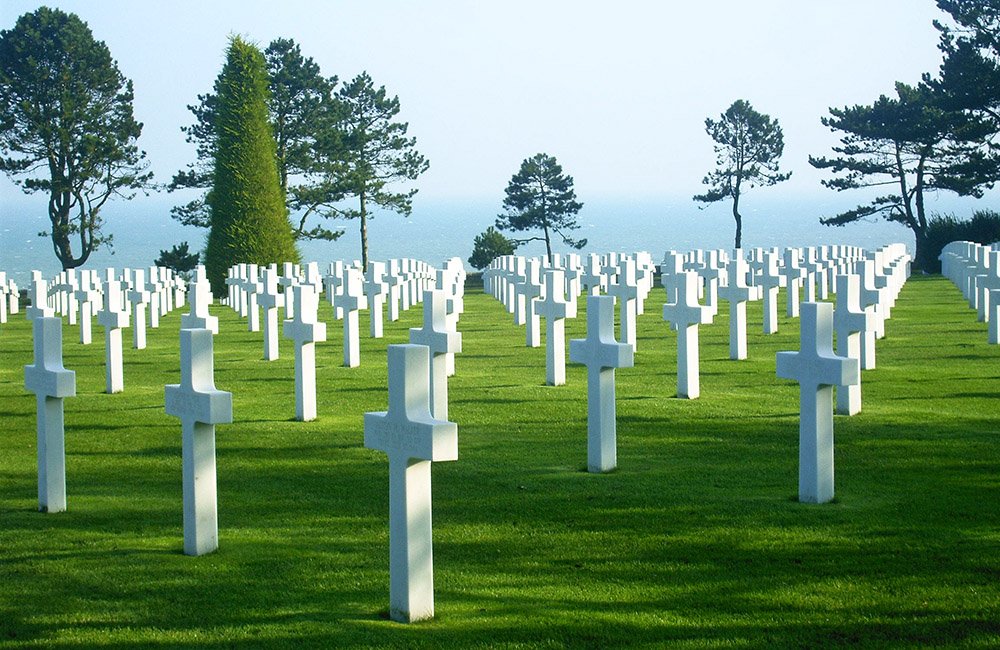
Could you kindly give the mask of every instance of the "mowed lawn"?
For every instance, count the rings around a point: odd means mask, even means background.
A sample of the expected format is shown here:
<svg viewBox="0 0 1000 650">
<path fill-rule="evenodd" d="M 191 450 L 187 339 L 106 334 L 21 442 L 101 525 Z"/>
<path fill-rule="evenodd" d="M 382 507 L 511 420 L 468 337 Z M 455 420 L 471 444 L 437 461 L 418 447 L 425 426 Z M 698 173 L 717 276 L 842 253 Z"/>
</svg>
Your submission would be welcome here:
<svg viewBox="0 0 1000 650">
<path fill-rule="evenodd" d="M 164 385 L 179 381 L 178 310 L 149 332 L 149 349 L 132 351 L 126 330 L 125 393 L 104 395 L 103 330 L 95 324 L 93 345 L 79 345 L 77 327 L 64 325 L 65 366 L 76 371 L 77 397 L 65 400 L 68 512 L 51 515 L 37 512 L 35 398 L 23 388 L 23 366 L 31 362 L 30 327 L 21 312 L 0 330 L 0 646 L 19 647 L 615 647 L 949 646 L 1000 647 L 1000 354 L 955 287 L 940 277 L 913 277 L 903 290 L 877 351 L 877 369 L 863 372 L 864 408 L 859 416 L 835 418 L 837 500 L 821 506 L 797 503 L 798 385 L 775 377 L 775 352 L 798 349 L 798 321 L 782 318 L 778 334 L 761 335 L 761 303 L 750 305 L 749 361 L 729 361 L 726 304 L 711 326 L 701 327 L 701 399 L 676 399 L 676 336 L 661 319 L 662 289 L 653 291 L 640 318 L 636 367 L 617 371 L 619 470 L 601 476 L 586 473 L 586 373 L 582 366 L 569 365 L 567 386 L 545 387 L 545 349 L 524 347 L 524 332 L 494 299 L 470 290 L 460 325 L 464 347 L 450 385 L 450 416 L 459 426 L 459 460 L 433 466 L 436 619 L 406 626 L 388 620 L 388 463 L 384 454 L 363 448 L 363 412 L 386 408 L 386 344 L 403 342 L 422 319 L 419 305 L 387 325 L 384 340 L 369 339 L 362 314 L 362 368 L 342 368 L 341 327 L 324 304 L 330 340 L 317 346 L 318 421 L 294 422 L 293 347 L 283 338 L 280 361 L 262 362 L 262 339 L 225 306 L 214 306 L 222 330 L 215 340 L 216 386 L 233 393 L 235 423 L 217 427 L 220 549 L 199 559 L 182 555 L 181 423 L 163 412 Z M 567 326 L 567 339 L 585 335 L 583 309 Z"/>
</svg>

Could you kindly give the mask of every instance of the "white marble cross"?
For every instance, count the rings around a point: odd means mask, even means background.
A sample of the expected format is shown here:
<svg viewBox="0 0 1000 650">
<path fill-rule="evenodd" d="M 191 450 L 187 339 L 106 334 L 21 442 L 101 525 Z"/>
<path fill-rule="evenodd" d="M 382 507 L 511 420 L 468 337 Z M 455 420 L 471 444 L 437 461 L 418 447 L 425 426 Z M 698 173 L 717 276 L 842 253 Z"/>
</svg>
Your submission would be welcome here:
<svg viewBox="0 0 1000 650">
<path fill-rule="evenodd" d="M 165 409 L 167 414 L 182 419 L 182 464 L 184 531 L 184 553 L 196 557 L 218 549 L 217 492 L 215 437 L 215 425 L 232 422 L 232 395 L 228 392 L 217 390 L 214 383 L 213 333 L 209 330 L 201 328 L 180 330 L 180 355 L 181 383 L 165 386 Z"/>
<path fill-rule="evenodd" d="M 295 319 L 282 321 L 284 337 L 292 339 L 295 343 L 295 369 L 296 419 L 302 421 L 310 421 L 316 418 L 315 342 L 326 341 L 326 323 L 318 321 L 318 305 L 319 297 L 314 287 L 310 285 L 295 285 L 292 290 L 296 307 Z"/>
<path fill-rule="evenodd" d="M 576 318 L 576 304 L 568 302 L 564 296 L 565 279 L 563 270 L 554 269 L 545 271 L 545 299 L 536 300 L 535 311 L 546 320 L 546 384 L 554 386 L 562 385 L 566 383 L 565 373 L 565 318 Z"/>
<path fill-rule="evenodd" d="M 386 263 L 370 261 L 365 276 L 365 291 L 369 306 L 370 334 L 371 338 L 383 338 L 383 311 L 385 302 L 388 295 L 389 285 L 384 279 L 386 274 Z"/>
<path fill-rule="evenodd" d="M 359 310 L 366 307 L 366 297 L 364 293 L 364 280 L 360 270 L 353 267 L 345 268 L 340 293 L 335 295 L 335 305 L 342 315 L 343 321 L 343 366 L 348 367 L 358 367 L 360 363 L 360 339 Z"/>
<path fill-rule="evenodd" d="M 622 342 L 633 346 L 634 351 L 636 347 L 636 323 L 638 311 L 637 302 L 640 293 L 636 276 L 636 265 L 635 260 L 628 258 L 621 258 L 616 266 L 617 271 L 614 282 L 610 284 L 607 290 L 608 295 L 616 297 L 619 305 L 620 329 L 620 338 Z"/>
<path fill-rule="evenodd" d="M 54 316 L 54 309 L 49 305 L 48 298 L 48 283 L 43 279 L 41 271 L 33 270 L 31 273 L 31 282 L 30 286 L 31 304 L 26 310 L 26 315 L 27 319 L 32 320 L 43 317 L 50 317 Z"/>
<path fill-rule="evenodd" d="M 678 333 L 677 395 L 682 398 L 697 399 L 700 393 L 699 347 L 698 328 L 700 324 L 707 324 L 711 322 L 712 315 L 709 307 L 700 305 L 697 300 L 699 278 L 695 272 L 683 271 L 676 288 L 676 302 L 665 304 L 663 308 L 663 319 L 669 322 Z"/>
<path fill-rule="evenodd" d="M 153 266 L 148 268 L 148 280 L 145 286 L 145 290 L 149 293 L 149 327 L 155 329 L 159 328 L 159 319 L 161 314 L 162 288 L 159 279 L 159 271 L 158 267 Z"/>
<path fill-rule="evenodd" d="M 189 295 L 190 313 L 181 315 L 181 329 L 209 329 L 214 335 L 219 332 L 218 318 L 210 315 L 208 308 L 212 301 L 212 295 L 210 285 L 207 279 L 205 268 L 199 264 L 195 269 L 195 274 L 189 285 L 188 291 Z"/>
<path fill-rule="evenodd" d="M 614 299 L 609 296 L 587 296 L 587 338 L 570 340 L 570 358 L 572 362 L 584 364 L 588 369 L 588 472 L 599 473 L 613 470 L 617 464 L 615 368 L 633 367 L 634 352 L 631 345 L 617 342 L 614 337 Z"/>
<path fill-rule="evenodd" d="M 97 313 L 98 321 L 105 329 L 106 367 L 106 393 L 111 394 L 121 392 L 123 388 L 123 357 L 121 328 L 128 327 L 129 323 L 129 313 L 122 303 L 121 283 L 116 280 L 104 282 L 103 288 L 104 298 L 103 310 Z"/>
<path fill-rule="evenodd" d="M 259 299 L 259 303 L 264 313 L 264 322 L 263 329 L 264 347 L 263 358 L 267 361 L 279 359 L 278 330 L 278 309 L 285 306 L 285 295 L 279 291 L 278 279 L 276 269 L 269 267 L 263 270 L 262 285 L 262 291 Z"/>
<path fill-rule="evenodd" d="M 786 317 L 799 317 L 800 293 L 801 287 L 807 271 L 800 266 L 801 252 L 795 248 L 786 248 L 784 252 L 784 264 L 779 271 L 785 278 L 785 283 L 787 295 Z"/>
<path fill-rule="evenodd" d="M 248 321 L 248 331 L 252 332 L 256 332 L 260 331 L 260 312 L 258 302 L 258 298 L 261 294 L 263 290 L 263 284 L 260 282 L 258 266 L 255 264 L 248 264 L 246 268 L 245 276 L 242 282 L 241 286 L 246 297 L 247 310 L 246 314 Z"/>
<path fill-rule="evenodd" d="M 776 251 L 763 251 L 762 256 L 762 271 L 758 281 L 763 293 L 763 334 L 772 334 L 778 332 L 778 319 L 777 310 L 779 289 L 783 285 L 784 277 L 780 274 L 778 264 L 778 256 Z"/>
<path fill-rule="evenodd" d="M 860 340 L 864 333 L 873 329 L 874 314 L 870 311 L 860 308 L 860 278 L 852 272 L 836 276 L 837 298 L 833 318 L 834 329 L 836 334 L 838 356 L 854 359 L 860 362 L 861 346 Z M 862 403 L 861 383 L 859 374 L 859 381 L 855 384 L 838 387 L 836 394 L 836 414 L 853 415 L 861 411 Z"/>
<path fill-rule="evenodd" d="M 80 343 L 87 345 L 92 344 L 92 322 L 95 304 L 100 300 L 101 296 L 93 287 L 92 272 L 85 270 L 80 273 L 79 285 L 74 294 L 79 310 L 79 317 L 78 321 L 79 327 Z"/>
<path fill-rule="evenodd" d="M 429 396 L 431 413 L 434 418 L 440 420 L 448 420 L 447 354 L 461 353 L 462 345 L 461 334 L 451 329 L 446 321 L 446 299 L 443 290 L 433 290 L 424 292 L 423 305 L 423 328 L 410 328 L 410 343 L 425 346 L 430 350 L 429 374 Z"/>
<path fill-rule="evenodd" d="M 719 297 L 729 303 L 729 339 L 730 359 L 735 360 L 745 360 L 747 356 L 747 333 L 746 302 L 757 298 L 756 288 L 748 286 L 746 280 L 750 269 L 741 252 L 738 248 L 736 254 L 727 267 L 728 281 L 727 285 L 719 289 Z"/>
<path fill-rule="evenodd" d="M 67 507 L 65 473 L 65 450 L 63 398 L 75 396 L 75 372 L 64 368 L 62 358 L 62 319 L 54 316 L 36 316 L 33 320 L 34 363 L 25 367 L 25 389 L 36 394 L 37 408 L 38 485 L 39 509 L 44 512 L 63 512 Z"/>
<path fill-rule="evenodd" d="M 825 503 L 834 498 L 833 386 L 846 386 L 860 382 L 859 361 L 835 355 L 833 351 L 833 306 L 828 303 L 806 303 L 800 306 L 801 317 L 800 330 L 800 352 L 777 352 L 777 377 L 799 381 L 800 389 L 799 465 L 799 498 L 800 502 Z"/>
<path fill-rule="evenodd" d="M 147 344 L 146 335 L 146 315 L 150 297 L 149 293 L 146 289 L 144 270 L 136 269 L 132 271 L 131 289 L 127 293 L 127 299 L 132 308 L 133 349 L 145 349 Z"/>
<path fill-rule="evenodd" d="M 389 459 L 390 616 L 394 621 L 409 622 L 432 618 L 434 610 L 431 509 L 431 462 L 458 460 L 457 424 L 431 417 L 428 400 L 429 352 L 427 347 L 418 345 L 389 345 L 388 351 L 389 406 L 387 412 L 373 412 L 364 414 L 364 443 L 367 448 L 385 451 Z"/>
<path fill-rule="evenodd" d="M 542 288 L 540 277 L 541 263 L 537 260 L 529 260 L 525 276 L 517 285 L 517 297 L 519 306 L 523 301 L 523 308 L 522 312 L 526 329 L 526 346 L 531 347 L 539 347 L 541 343 L 540 328 L 540 317 L 535 308 L 534 299 L 540 296 Z"/>
</svg>

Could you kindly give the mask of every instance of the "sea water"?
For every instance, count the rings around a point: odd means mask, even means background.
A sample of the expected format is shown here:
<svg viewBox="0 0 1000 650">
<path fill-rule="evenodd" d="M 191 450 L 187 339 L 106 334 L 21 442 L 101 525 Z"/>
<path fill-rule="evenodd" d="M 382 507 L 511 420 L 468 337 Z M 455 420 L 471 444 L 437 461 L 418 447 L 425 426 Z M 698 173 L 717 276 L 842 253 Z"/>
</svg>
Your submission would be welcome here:
<svg viewBox="0 0 1000 650">
<path fill-rule="evenodd" d="M 690 198 L 650 197 L 640 198 L 606 197 L 586 200 L 578 218 L 580 229 L 565 233 L 575 239 L 589 240 L 582 253 L 649 251 L 657 261 L 667 249 L 685 251 L 697 248 L 733 248 L 735 224 L 728 201 L 701 209 Z M 472 250 L 474 237 L 493 224 L 501 211 L 500 198 L 426 199 L 416 195 L 411 217 L 376 210 L 369 222 L 369 259 L 380 260 L 409 256 L 436 265 L 455 255 L 466 261 Z M 856 205 L 839 196 L 832 200 L 823 195 L 793 199 L 775 199 L 763 193 L 743 197 L 743 248 L 849 244 L 871 249 L 897 241 L 913 249 L 913 236 L 905 227 L 875 219 L 842 227 L 821 226 L 819 219 Z M 192 252 L 203 250 L 208 230 L 181 225 L 168 215 L 173 197 L 163 195 L 108 204 L 104 210 L 104 232 L 113 236 L 113 248 L 104 246 L 93 252 L 83 268 L 144 268 L 152 265 L 162 251 L 186 240 Z M 44 277 L 52 277 L 61 270 L 49 238 L 36 235 L 48 228 L 45 199 L 39 194 L 12 201 L 4 200 L 0 213 L 0 268 L 25 289 L 32 269 L 42 270 Z M 360 232 L 358 220 L 329 220 L 325 225 L 346 231 L 337 241 L 308 241 L 298 244 L 304 261 L 319 261 L 324 272 L 329 261 L 360 259 Z M 983 205 L 957 202 L 934 204 L 928 210 L 966 215 Z M 533 240 L 519 247 L 518 254 L 532 256 L 545 254 L 545 244 Z M 551 234 L 554 252 L 573 252 L 556 233 Z M 540 233 L 506 233 L 512 237 L 529 237 Z M 79 254 L 79 242 L 74 240 L 74 253 Z"/>
</svg>

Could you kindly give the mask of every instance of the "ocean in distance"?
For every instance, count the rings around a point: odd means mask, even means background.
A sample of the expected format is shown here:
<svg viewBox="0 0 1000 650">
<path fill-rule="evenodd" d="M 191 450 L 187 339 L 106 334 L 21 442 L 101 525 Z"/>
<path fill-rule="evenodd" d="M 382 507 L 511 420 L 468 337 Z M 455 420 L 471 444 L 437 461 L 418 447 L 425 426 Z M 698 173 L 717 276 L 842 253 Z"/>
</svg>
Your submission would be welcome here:
<svg viewBox="0 0 1000 650">
<path fill-rule="evenodd" d="M 728 201 L 700 209 L 689 197 L 601 198 L 586 200 L 579 216 L 580 229 L 571 236 L 589 239 L 582 253 L 649 251 L 657 261 L 668 248 L 683 251 L 699 248 L 733 248 L 735 226 Z M 913 236 L 905 227 L 878 219 L 837 228 L 821 225 L 818 219 L 855 206 L 860 198 L 823 195 L 777 200 L 762 192 L 743 197 L 743 248 L 849 244 L 871 249 L 898 241 L 913 249 Z M 475 236 L 492 224 L 501 209 L 500 199 L 430 199 L 416 195 L 411 217 L 377 212 L 369 224 L 369 256 L 376 261 L 396 257 L 412 257 L 436 265 L 453 255 L 468 260 Z M 202 250 L 207 230 L 183 226 L 169 217 L 169 206 L 181 201 L 172 196 L 157 195 L 109 203 L 104 210 L 106 232 L 113 235 L 113 250 L 103 247 L 93 253 L 83 268 L 96 269 L 150 266 L 161 251 L 186 240 L 191 250 Z M 61 270 L 49 239 L 36 236 L 48 227 L 45 198 L 40 195 L 5 197 L 0 205 L 0 268 L 25 289 L 32 269 L 42 270 L 44 277 L 52 277 Z M 336 222 L 346 232 L 337 242 L 300 242 L 303 261 L 319 261 L 323 271 L 329 261 L 360 259 L 360 234 L 357 220 Z M 992 207 L 996 201 L 959 199 L 947 201 L 930 199 L 928 213 L 952 213 L 965 218 L 974 210 Z M 519 254 L 533 256 L 545 253 L 542 242 L 530 242 L 517 249 Z M 571 252 L 568 247 L 556 241 L 554 251 Z"/>
</svg>

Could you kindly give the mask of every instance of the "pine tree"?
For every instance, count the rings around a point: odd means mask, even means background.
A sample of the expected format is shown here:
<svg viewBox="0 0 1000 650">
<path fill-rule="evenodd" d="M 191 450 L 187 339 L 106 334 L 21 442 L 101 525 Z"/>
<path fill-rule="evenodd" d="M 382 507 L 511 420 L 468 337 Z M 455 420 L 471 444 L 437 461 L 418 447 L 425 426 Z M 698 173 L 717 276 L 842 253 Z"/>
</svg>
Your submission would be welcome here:
<svg viewBox="0 0 1000 650">
<path fill-rule="evenodd" d="M 227 61 L 220 76 L 216 126 L 216 146 L 213 185 L 207 200 L 210 212 L 211 226 L 205 258 L 206 271 L 214 293 L 221 296 L 225 291 L 224 281 L 227 268 L 236 263 L 266 264 L 299 261 L 280 185 L 276 163 L 276 146 L 268 115 L 268 79 L 263 55 L 258 48 L 234 36 L 227 51 Z"/>
</svg>

